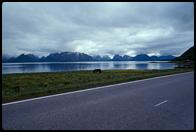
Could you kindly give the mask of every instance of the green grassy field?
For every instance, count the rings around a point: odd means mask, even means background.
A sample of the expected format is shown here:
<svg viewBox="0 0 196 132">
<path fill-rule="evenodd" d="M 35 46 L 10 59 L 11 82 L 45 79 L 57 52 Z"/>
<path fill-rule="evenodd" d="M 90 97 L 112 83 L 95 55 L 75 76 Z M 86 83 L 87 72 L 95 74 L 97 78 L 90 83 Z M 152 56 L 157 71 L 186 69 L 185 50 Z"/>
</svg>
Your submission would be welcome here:
<svg viewBox="0 0 196 132">
<path fill-rule="evenodd" d="M 30 98 L 48 95 L 66 92 L 78 90 L 100 86 L 118 83 L 130 81 L 147 78 L 165 75 L 178 73 L 190 71 L 193 71 L 193 69 L 175 69 L 171 70 L 104 70 L 101 74 L 97 73 L 92 73 L 92 71 L 82 71 L 66 72 L 44 73 L 32 73 L 18 74 L 14 74 L 2 75 L 2 103 Z"/>
</svg>

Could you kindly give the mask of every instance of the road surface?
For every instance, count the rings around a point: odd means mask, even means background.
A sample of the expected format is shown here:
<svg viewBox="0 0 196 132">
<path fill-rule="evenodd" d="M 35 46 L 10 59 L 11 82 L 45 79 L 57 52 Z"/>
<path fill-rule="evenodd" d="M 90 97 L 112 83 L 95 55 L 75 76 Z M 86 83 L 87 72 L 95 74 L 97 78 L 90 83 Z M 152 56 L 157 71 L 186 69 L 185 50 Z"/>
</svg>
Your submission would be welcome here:
<svg viewBox="0 0 196 132">
<path fill-rule="evenodd" d="M 116 85 L 78 92 L 43 98 L 8 104 L 2 104 L 2 125 L 3 129 L 9 129 L 20 130 L 24 129 L 55 130 L 79 130 L 81 129 L 90 130 L 152 130 L 156 129 L 161 130 L 178 130 L 185 129 L 190 130 L 194 128 L 194 72 L 193 72 L 144 80 L 130 83 L 125 83 L 120 85 Z"/>
</svg>

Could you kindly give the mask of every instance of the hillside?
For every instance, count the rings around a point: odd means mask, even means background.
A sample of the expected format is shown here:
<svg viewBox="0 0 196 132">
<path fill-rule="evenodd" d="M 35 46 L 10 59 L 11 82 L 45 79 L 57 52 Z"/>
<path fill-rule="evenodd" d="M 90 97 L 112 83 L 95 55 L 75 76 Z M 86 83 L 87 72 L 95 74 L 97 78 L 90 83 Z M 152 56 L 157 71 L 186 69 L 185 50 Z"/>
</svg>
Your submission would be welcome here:
<svg viewBox="0 0 196 132">
<path fill-rule="evenodd" d="M 184 61 L 189 60 L 194 61 L 194 46 L 190 48 L 181 55 L 180 56 L 173 59 L 172 61 Z"/>
</svg>

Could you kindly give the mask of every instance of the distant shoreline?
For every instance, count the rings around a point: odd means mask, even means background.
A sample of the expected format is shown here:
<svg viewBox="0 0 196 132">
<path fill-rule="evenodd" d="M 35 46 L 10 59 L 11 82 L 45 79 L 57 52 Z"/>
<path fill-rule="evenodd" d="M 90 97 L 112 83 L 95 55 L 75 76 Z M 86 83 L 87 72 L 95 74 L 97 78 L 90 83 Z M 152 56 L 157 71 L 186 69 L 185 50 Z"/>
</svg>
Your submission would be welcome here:
<svg viewBox="0 0 196 132">
<path fill-rule="evenodd" d="M 43 62 L 36 61 L 38 62 L 2 62 L 2 64 L 13 63 L 21 63 L 25 64 L 32 63 L 85 63 L 83 62 L 87 63 L 92 62 L 97 62 L 95 63 L 100 62 L 148 62 L 152 63 L 163 62 L 169 62 L 174 63 L 169 60 L 167 60 L 159 61 L 161 60 L 157 61 L 147 61 L 149 60 L 141 61 L 131 61 L 133 60 L 127 61 L 116 61 L 110 60 L 112 61 L 66 61 L 62 62 L 58 61 L 54 62 L 50 61 L 46 62 L 43 61 Z"/>
</svg>

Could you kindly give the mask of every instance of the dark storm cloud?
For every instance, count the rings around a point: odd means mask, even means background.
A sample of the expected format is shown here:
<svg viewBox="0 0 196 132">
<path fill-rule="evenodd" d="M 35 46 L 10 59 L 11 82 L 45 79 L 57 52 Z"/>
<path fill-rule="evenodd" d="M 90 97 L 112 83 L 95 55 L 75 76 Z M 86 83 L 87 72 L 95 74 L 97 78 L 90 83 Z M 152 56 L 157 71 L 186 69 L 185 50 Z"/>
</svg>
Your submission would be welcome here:
<svg viewBox="0 0 196 132">
<path fill-rule="evenodd" d="M 124 2 L 120 3 L 107 2 L 99 3 L 73 3 L 69 2 L 65 3 L 12 3 L 3 3 L 3 46 L 3 53 L 7 54 L 16 55 L 23 53 L 33 53 L 39 55 L 39 56 L 46 55 L 53 52 L 70 51 L 82 52 L 90 54 L 98 54 L 103 55 L 107 54 L 111 56 L 115 54 L 122 54 L 135 55 L 141 53 L 146 53 L 151 55 L 156 54 L 164 54 L 179 55 L 186 49 L 193 45 L 194 37 L 194 6 L 192 2 L 180 3 L 182 2 L 174 3 L 170 2 L 159 3 L 161 2 L 153 3 L 140 3 L 142 2 L 134 3 L 132 2 L 128 3 Z"/>
</svg>

